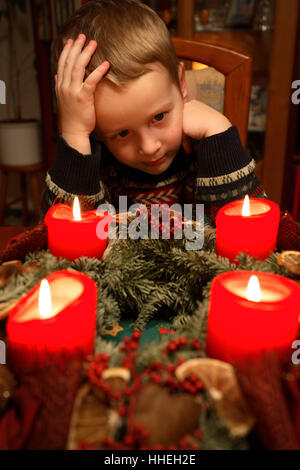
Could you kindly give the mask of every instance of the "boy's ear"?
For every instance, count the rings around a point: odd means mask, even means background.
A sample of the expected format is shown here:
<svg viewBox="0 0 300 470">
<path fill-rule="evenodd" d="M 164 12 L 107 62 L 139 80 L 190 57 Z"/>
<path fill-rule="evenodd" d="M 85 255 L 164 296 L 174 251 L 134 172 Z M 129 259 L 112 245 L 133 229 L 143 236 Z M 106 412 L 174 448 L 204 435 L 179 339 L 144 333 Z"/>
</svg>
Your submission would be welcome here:
<svg viewBox="0 0 300 470">
<path fill-rule="evenodd" d="M 178 73 L 180 86 L 184 102 L 187 102 L 188 97 L 186 81 L 185 75 L 185 71 L 184 62 L 180 62 L 178 66 Z"/>
</svg>

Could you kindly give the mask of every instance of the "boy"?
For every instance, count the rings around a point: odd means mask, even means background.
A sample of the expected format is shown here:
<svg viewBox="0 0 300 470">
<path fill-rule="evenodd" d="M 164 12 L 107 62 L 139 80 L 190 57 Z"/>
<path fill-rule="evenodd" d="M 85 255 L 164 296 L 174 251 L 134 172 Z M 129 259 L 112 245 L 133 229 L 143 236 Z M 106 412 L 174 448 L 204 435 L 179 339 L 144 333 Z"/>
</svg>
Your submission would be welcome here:
<svg viewBox="0 0 300 470">
<path fill-rule="evenodd" d="M 119 195 L 128 196 L 128 206 L 134 203 L 144 204 L 150 208 L 151 204 L 204 203 L 206 215 L 214 215 L 220 206 L 248 194 L 253 197 L 265 197 L 264 192 L 254 174 L 254 161 L 245 154 L 239 139 L 237 129 L 220 113 L 198 101 L 188 101 L 183 64 L 178 62 L 170 36 L 164 23 L 153 10 L 136 0 L 101 0 L 88 2 L 67 21 L 53 45 L 53 57 L 57 98 L 61 127 L 55 164 L 46 177 L 47 189 L 44 197 L 47 209 L 59 195 L 65 201 L 69 201 L 79 194 L 83 209 L 94 208 L 104 202 L 111 202 L 118 212 Z"/>
</svg>

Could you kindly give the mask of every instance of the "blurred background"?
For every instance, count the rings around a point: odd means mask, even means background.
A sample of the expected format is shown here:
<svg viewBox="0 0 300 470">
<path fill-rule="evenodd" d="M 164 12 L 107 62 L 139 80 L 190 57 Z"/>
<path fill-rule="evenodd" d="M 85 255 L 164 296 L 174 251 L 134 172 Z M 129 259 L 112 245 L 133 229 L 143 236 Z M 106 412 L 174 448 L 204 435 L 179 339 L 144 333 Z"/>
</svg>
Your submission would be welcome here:
<svg viewBox="0 0 300 470">
<path fill-rule="evenodd" d="M 257 162 L 257 172 L 269 197 L 299 220 L 300 176 L 300 0 L 149 0 L 144 2 L 157 11 L 173 36 L 206 41 L 233 49 L 253 57 L 253 69 L 248 128 L 247 149 Z M 85 0 L 0 0 L 0 225 L 35 225 L 39 216 L 37 208 L 47 169 L 52 166 L 55 156 L 57 133 L 57 119 L 53 77 L 50 68 L 50 45 L 61 25 Z M 191 63 L 189 68 L 203 70 L 207 65 Z"/>
</svg>

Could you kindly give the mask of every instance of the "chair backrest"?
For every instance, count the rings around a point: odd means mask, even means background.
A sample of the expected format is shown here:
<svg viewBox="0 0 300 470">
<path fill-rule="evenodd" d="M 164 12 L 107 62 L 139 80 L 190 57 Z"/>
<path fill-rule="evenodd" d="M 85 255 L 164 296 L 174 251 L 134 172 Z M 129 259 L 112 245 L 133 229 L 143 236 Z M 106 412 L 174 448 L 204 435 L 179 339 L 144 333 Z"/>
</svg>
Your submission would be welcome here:
<svg viewBox="0 0 300 470">
<path fill-rule="evenodd" d="M 252 57 L 231 49 L 218 45 L 203 41 L 191 40 L 173 37 L 173 41 L 178 58 L 203 63 L 214 69 L 224 75 L 225 79 L 224 88 L 224 101 L 222 110 L 225 116 L 238 128 L 242 144 L 246 146 L 247 137 L 250 100 L 252 75 Z"/>
<path fill-rule="evenodd" d="M 224 109 L 224 98 L 225 80 L 225 76 L 214 68 L 208 66 L 200 70 L 186 70 L 185 74 L 188 94 L 188 100 L 194 99 L 199 100 L 208 105 L 223 113 Z"/>
</svg>

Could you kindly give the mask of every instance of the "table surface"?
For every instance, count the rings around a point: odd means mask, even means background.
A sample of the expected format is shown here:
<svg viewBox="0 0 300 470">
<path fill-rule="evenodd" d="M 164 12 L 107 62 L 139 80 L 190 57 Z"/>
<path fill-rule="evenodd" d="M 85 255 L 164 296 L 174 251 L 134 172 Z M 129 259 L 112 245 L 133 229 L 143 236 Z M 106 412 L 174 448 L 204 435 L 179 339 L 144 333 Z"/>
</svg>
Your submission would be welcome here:
<svg viewBox="0 0 300 470">
<path fill-rule="evenodd" d="M 23 231 L 27 229 L 27 227 L 19 226 L 0 226 L 0 251 L 1 251 L 5 248 L 8 241 L 13 237 L 23 232 Z"/>
</svg>

